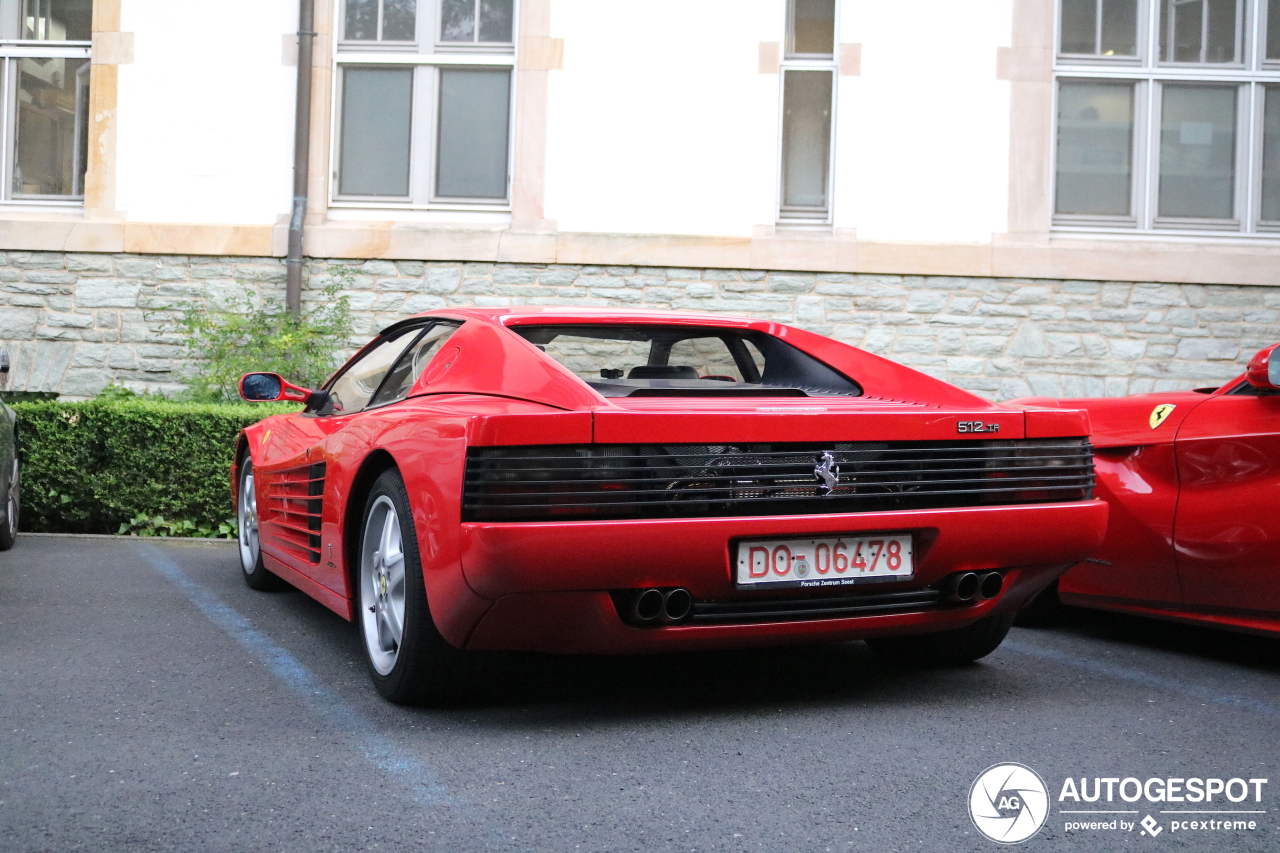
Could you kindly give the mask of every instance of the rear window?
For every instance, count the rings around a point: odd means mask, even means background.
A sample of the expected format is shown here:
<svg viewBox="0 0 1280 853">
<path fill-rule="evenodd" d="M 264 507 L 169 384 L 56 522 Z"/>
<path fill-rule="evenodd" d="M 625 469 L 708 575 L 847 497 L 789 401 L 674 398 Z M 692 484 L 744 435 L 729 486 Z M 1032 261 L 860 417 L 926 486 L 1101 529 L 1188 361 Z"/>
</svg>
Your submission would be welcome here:
<svg viewBox="0 0 1280 853">
<path fill-rule="evenodd" d="M 856 381 L 778 338 L 755 331 L 701 327 L 640 325 L 522 325 L 510 329 L 539 348 L 606 397 L 643 396 L 859 396 L 863 391 Z"/>
</svg>

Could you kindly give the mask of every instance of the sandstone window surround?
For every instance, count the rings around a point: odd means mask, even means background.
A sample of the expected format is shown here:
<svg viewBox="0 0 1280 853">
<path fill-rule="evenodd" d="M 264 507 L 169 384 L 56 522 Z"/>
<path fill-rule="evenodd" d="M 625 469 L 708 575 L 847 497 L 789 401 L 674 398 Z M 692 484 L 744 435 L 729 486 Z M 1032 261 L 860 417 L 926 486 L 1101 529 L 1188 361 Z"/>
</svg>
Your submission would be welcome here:
<svg viewBox="0 0 1280 853">
<path fill-rule="evenodd" d="M 516 20 L 514 0 L 342 0 L 335 4 L 336 62 L 338 71 L 333 100 L 331 207 L 339 208 L 487 211 L 506 214 L 510 209 L 511 190 Z"/>
<path fill-rule="evenodd" d="M 833 163 L 836 91 L 840 68 L 837 56 L 838 0 L 788 0 L 786 5 L 785 40 L 779 72 L 781 98 L 779 196 L 778 220 L 780 224 L 830 227 L 832 219 Z"/>
<path fill-rule="evenodd" d="M 1280 0 L 1059 0 L 1056 36 L 1053 225 L 1056 232 L 1102 232 L 1274 240 L 1280 237 Z"/>
<path fill-rule="evenodd" d="M 0 202 L 12 207 L 82 207 L 88 148 L 89 82 L 91 43 L 91 0 L 0 0 L 0 149 Z"/>
</svg>

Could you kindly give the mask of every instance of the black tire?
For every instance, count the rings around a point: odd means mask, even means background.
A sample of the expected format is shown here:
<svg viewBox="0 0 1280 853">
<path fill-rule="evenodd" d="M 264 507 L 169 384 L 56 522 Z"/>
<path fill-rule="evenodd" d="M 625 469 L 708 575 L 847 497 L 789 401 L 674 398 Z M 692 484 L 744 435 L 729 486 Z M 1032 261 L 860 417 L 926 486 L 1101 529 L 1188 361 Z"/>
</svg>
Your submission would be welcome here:
<svg viewBox="0 0 1280 853">
<path fill-rule="evenodd" d="M 441 636 L 432 619 L 426 593 L 420 557 L 409 501 L 402 477 L 396 469 L 387 470 L 376 479 L 365 505 L 355 566 L 357 617 L 371 679 L 381 696 L 394 703 L 408 705 L 451 705 L 471 698 L 476 672 L 477 655 L 456 649 Z M 387 531 L 391 524 L 398 530 L 401 572 L 395 572 L 395 545 Z M 398 618 L 400 631 L 397 639 L 393 626 Z"/>
<path fill-rule="evenodd" d="M 237 512 L 239 554 L 243 577 L 250 588 L 259 591 L 277 591 L 288 588 L 288 584 L 265 567 L 259 540 L 256 486 L 251 458 L 246 450 L 240 461 Z"/>
<path fill-rule="evenodd" d="M 10 550 L 15 544 L 18 532 L 20 503 L 20 467 L 16 452 L 11 464 L 6 491 L 0 495 L 0 500 L 3 504 L 0 508 L 0 551 Z"/>
<path fill-rule="evenodd" d="M 963 665 L 980 659 L 994 651 L 1002 642 L 1013 624 L 1013 615 L 994 614 L 964 628 L 945 632 L 871 640 L 867 643 L 877 654 L 897 663 L 930 667 L 943 667 Z"/>
<path fill-rule="evenodd" d="M 1047 627 L 1058 624 L 1062 621 L 1066 613 L 1066 609 L 1058 594 L 1058 581 L 1056 580 L 1039 593 L 1016 614 L 1014 625 L 1021 627 Z"/>
</svg>

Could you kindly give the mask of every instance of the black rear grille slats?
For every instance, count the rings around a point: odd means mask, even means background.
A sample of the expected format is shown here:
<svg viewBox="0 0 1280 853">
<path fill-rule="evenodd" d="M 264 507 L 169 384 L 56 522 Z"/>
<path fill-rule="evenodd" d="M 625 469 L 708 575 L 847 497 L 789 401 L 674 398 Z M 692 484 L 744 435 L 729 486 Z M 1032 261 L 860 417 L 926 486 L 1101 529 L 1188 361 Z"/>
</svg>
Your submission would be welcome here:
<svg viewBox="0 0 1280 853">
<path fill-rule="evenodd" d="M 464 518 L 471 520 L 548 520 L 597 517 L 634 518 L 830 513 L 1080 500 L 1091 497 L 1094 480 L 1092 449 L 1087 439 L 1062 439 L 804 444 L 678 445 L 598 445 L 474 448 L 469 452 L 464 490 Z M 833 482 L 818 475 L 818 466 L 825 459 L 839 475 Z"/>
<path fill-rule="evenodd" d="M 941 595 L 935 588 L 880 594 L 867 594 L 818 598 L 750 599 L 726 601 L 699 601 L 694 604 L 693 613 L 687 624 L 698 625 L 726 624 L 737 622 L 760 622 L 843 618 L 881 613 L 922 611 L 938 605 Z"/>
</svg>

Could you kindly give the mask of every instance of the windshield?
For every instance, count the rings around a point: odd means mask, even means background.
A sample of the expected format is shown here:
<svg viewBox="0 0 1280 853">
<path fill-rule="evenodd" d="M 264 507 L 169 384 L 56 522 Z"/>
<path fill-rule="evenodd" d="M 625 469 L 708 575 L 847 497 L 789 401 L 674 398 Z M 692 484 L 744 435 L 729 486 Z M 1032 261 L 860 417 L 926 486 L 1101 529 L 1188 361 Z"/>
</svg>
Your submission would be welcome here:
<svg viewBox="0 0 1280 853">
<path fill-rule="evenodd" d="M 511 330 L 535 345 L 606 397 L 645 396 L 860 396 L 863 390 L 855 381 L 782 340 L 760 332 L 697 326 L 617 325 L 522 325 Z"/>
</svg>

